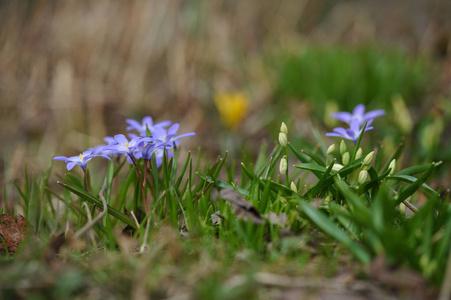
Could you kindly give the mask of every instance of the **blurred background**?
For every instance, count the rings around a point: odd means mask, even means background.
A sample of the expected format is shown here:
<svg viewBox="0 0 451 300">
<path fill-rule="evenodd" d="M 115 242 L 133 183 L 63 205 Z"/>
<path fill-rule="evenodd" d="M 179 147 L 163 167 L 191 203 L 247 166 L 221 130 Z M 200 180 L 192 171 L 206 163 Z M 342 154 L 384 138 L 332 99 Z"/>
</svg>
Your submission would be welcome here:
<svg viewBox="0 0 451 300">
<path fill-rule="evenodd" d="M 436 179 L 435 186 L 449 185 L 451 102 L 451 0 L 348 1 L 324 0 L 223 0 L 87 1 L 24 0 L 20 1 L 0 1 L 0 182 L 2 186 L 23 177 L 25 163 L 30 171 L 39 173 L 48 168 L 54 155 L 74 156 L 89 147 L 103 143 L 103 137 L 125 132 L 125 118 L 139 119 L 149 114 L 157 121 L 169 120 L 181 123 L 179 133 L 195 131 L 197 136 L 182 141 L 182 149 L 196 151 L 200 146 L 205 157 L 213 159 L 228 149 L 233 157 L 254 156 L 264 140 L 271 146 L 277 139 L 280 123 L 285 120 L 289 128 L 289 138 L 296 144 L 316 145 L 319 136 L 328 144 L 336 141 L 323 135 L 337 125 L 328 116 L 331 111 L 350 110 L 358 103 L 365 103 L 369 109 L 387 109 L 387 116 L 376 119 L 369 143 L 383 143 L 389 153 L 402 139 L 406 141 L 409 164 L 443 159 L 445 163 Z M 54 171 L 63 174 L 64 164 L 55 164 Z"/>
</svg>

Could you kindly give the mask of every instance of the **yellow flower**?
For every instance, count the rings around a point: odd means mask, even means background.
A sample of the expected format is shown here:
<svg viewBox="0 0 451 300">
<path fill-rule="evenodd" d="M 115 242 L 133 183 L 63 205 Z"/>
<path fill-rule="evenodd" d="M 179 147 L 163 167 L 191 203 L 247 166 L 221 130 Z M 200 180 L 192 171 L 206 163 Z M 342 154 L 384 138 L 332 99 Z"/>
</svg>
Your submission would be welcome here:
<svg viewBox="0 0 451 300">
<path fill-rule="evenodd" d="M 248 111 L 249 103 L 249 98 L 244 94 L 239 92 L 233 93 L 221 92 L 217 92 L 214 98 L 216 107 L 217 107 L 221 120 L 226 127 L 234 131 L 241 123 L 245 117 Z"/>
</svg>

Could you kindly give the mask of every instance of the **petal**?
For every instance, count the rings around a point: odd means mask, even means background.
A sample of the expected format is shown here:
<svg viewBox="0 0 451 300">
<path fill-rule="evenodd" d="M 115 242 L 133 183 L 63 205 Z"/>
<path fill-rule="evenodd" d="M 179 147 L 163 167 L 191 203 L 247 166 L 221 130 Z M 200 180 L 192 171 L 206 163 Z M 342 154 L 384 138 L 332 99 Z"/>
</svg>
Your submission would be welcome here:
<svg viewBox="0 0 451 300">
<path fill-rule="evenodd" d="M 170 136 L 174 136 L 177 132 L 179 128 L 179 123 L 176 123 L 172 125 L 168 130 L 167 135 Z"/>
<path fill-rule="evenodd" d="M 119 144 L 123 146 L 125 146 L 128 142 L 127 138 L 122 134 L 119 134 L 114 136 L 115 139 L 118 143 Z"/>
<path fill-rule="evenodd" d="M 160 127 L 158 127 L 154 129 L 153 134 L 153 138 L 156 140 L 164 140 L 164 136 L 166 136 L 167 132 L 166 130 Z"/>
<path fill-rule="evenodd" d="M 126 124 L 127 122 L 130 126 L 127 127 L 126 130 L 136 130 L 140 132 L 142 131 L 142 127 L 140 123 L 138 121 L 131 119 L 126 119 Z"/>
<path fill-rule="evenodd" d="M 341 134 L 337 133 L 326 133 L 326 136 L 333 136 L 347 138 Z"/>
<path fill-rule="evenodd" d="M 171 125 L 172 122 L 170 121 L 161 121 L 163 122 L 159 122 L 155 124 L 154 123 L 154 128 L 157 127 L 165 127 Z"/>
<path fill-rule="evenodd" d="M 379 116 L 385 115 L 385 110 L 381 110 L 383 109 L 379 110 L 374 110 L 369 112 L 365 114 L 363 119 L 364 121 L 365 122 L 371 119 L 373 119 Z"/>
<path fill-rule="evenodd" d="M 192 133 L 188 133 L 180 135 L 174 138 L 174 140 L 177 139 L 184 137 L 193 136 L 195 135 L 195 132 L 190 132 Z"/>
<path fill-rule="evenodd" d="M 54 160 L 66 161 L 69 159 L 67 157 L 63 156 L 57 156 L 52 159 Z"/>
<path fill-rule="evenodd" d="M 153 127 L 153 121 L 152 117 L 148 116 L 147 116 L 142 119 L 142 126 L 143 130 L 147 125 L 149 129 L 152 129 Z"/>
<path fill-rule="evenodd" d="M 114 138 L 114 137 L 107 136 L 108 137 L 104 137 L 103 141 L 104 140 L 108 145 L 117 144 L 117 142 Z"/>
<path fill-rule="evenodd" d="M 360 124 L 359 119 L 355 118 L 351 121 L 350 127 L 350 131 L 351 130 L 355 133 L 359 132 L 360 130 Z"/>
<path fill-rule="evenodd" d="M 352 115 L 348 112 L 338 112 L 336 113 L 332 113 L 331 116 L 336 119 L 343 122 L 348 123 L 352 120 Z"/>
<path fill-rule="evenodd" d="M 91 150 L 87 150 L 86 152 L 85 150 L 82 154 L 83 157 L 87 156 L 92 155 L 93 151 Z"/>
<path fill-rule="evenodd" d="M 334 128 L 333 131 L 342 135 L 346 135 L 347 133 L 346 134 L 346 129 L 345 129 L 341 127 L 336 127 L 338 128 Z"/>
<path fill-rule="evenodd" d="M 365 106 L 362 104 L 360 104 L 356 106 L 353 111 L 353 117 L 356 118 L 362 118 L 365 112 Z"/>
<path fill-rule="evenodd" d="M 75 166 L 80 163 L 74 162 L 69 162 L 67 165 L 67 170 L 69 171 Z"/>
</svg>

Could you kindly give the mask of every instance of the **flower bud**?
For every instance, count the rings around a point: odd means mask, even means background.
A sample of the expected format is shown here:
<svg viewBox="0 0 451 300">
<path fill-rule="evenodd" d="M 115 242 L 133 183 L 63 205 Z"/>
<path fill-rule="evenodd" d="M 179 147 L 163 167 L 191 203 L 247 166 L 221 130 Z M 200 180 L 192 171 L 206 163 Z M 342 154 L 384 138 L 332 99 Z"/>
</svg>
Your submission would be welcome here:
<svg viewBox="0 0 451 300">
<path fill-rule="evenodd" d="M 332 199 L 333 198 L 329 195 L 327 195 L 324 199 L 324 204 L 328 204 Z"/>
<path fill-rule="evenodd" d="M 287 160 L 285 155 L 281 160 L 280 162 L 279 169 L 280 174 L 285 174 L 287 170 Z"/>
<path fill-rule="evenodd" d="M 368 177 L 368 172 L 367 170 L 363 170 L 361 171 L 360 172 L 358 178 L 358 182 L 360 185 L 364 183 L 364 181 L 365 183 Z"/>
<path fill-rule="evenodd" d="M 356 160 L 362 157 L 362 155 L 363 151 L 361 147 L 360 146 L 358 150 L 357 150 L 355 158 Z"/>
<path fill-rule="evenodd" d="M 292 181 L 290 187 L 291 190 L 296 193 L 298 192 L 298 190 L 295 183 Z"/>
<path fill-rule="evenodd" d="M 401 214 L 405 215 L 406 213 L 406 206 L 402 201 L 399 205 L 399 210 L 401 213 Z"/>
<path fill-rule="evenodd" d="M 348 151 L 346 152 L 342 155 L 342 162 L 344 166 L 348 164 L 350 160 L 350 154 Z"/>
<path fill-rule="evenodd" d="M 333 171 L 337 172 L 343 168 L 343 165 L 336 163 L 335 163 L 332 168 Z"/>
<path fill-rule="evenodd" d="M 281 123 L 280 132 L 287 134 L 288 134 L 288 130 L 286 124 L 283 122 Z"/>
<path fill-rule="evenodd" d="M 362 168 L 365 169 L 369 169 L 371 165 L 372 161 L 374 157 L 374 151 L 373 151 L 369 153 L 364 159 L 362 163 Z"/>
<path fill-rule="evenodd" d="M 394 172 L 396 165 L 396 159 L 393 159 L 390 163 L 388 168 L 391 169 L 389 173 L 389 175 L 392 175 Z"/>
<path fill-rule="evenodd" d="M 331 155 L 335 150 L 335 144 L 333 144 L 329 146 L 327 150 L 327 155 Z"/>
<path fill-rule="evenodd" d="M 279 135 L 279 142 L 281 146 L 286 147 L 288 142 L 287 135 L 286 133 L 280 132 Z"/>
<path fill-rule="evenodd" d="M 345 142 L 344 141 L 343 139 L 340 144 L 340 153 L 342 156 L 344 152 L 345 153 L 347 151 L 347 147 Z"/>
</svg>

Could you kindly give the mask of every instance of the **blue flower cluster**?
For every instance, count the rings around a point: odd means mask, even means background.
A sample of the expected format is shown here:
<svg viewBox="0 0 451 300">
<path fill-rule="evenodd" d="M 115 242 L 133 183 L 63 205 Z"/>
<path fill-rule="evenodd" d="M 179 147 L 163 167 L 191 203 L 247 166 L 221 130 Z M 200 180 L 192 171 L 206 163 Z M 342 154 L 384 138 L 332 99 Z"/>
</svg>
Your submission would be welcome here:
<svg viewBox="0 0 451 300">
<path fill-rule="evenodd" d="M 331 116 L 336 119 L 345 122 L 351 127 L 346 129 L 345 128 L 339 127 L 333 129 L 334 132 L 326 133 L 326 136 L 335 136 L 340 137 L 351 140 L 356 144 L 366 122 L 367 125 L 365 129 L 365 132 L 374 128 L 371 125 L 374 119 L 379 116 L 385 115 L 385 110 L 376 110 L 365 113 L 365 106 L 362 104 L 358 104 L 354 109 L 352 114 L 348 112 L 342 112 L 332 113 Z"/>
<path fill-rule="evenodd" d="M 84 152 L 78 156 L 69 157 L 61 156 L 54 157 L 54 160 L 58 160 L 65 161 L 67 165 L 67 170 L 70 171 L 74 166 L 79 165 L 86 172 L 87 164 L 93 157 L 103 157 L 112 160 L 109 156 L 113 154 L 124 155 L 129 163 L 133 163 L 133 161 L 139 159 L 150 160 L 153 154 L 155 155 L 157 167 L 161 165 L 164 153 L 171 157 L 173 156 L 172 150 L 179 144 L 179 139 L 183 137 L 194 136 L 194 132 L 183 134 L 177 136 L 177 132 L 180 124 L 176 123 L 171 125 L 171 121 L 165 121 L 154 124 L 152 118 L 148 116 L 143 118 L 141 123 L 132 119 L 125 120 L 130 125 L 125 129 L 130 130 L 136 130 L 138 135 L 130 133 L 128 138 L 122 134 L 115 135 L 114 137 L 104 137 L 106 144 L 93 147 Z M 170 125 L 168 129 L 165 128 Z"/>
</svg>

